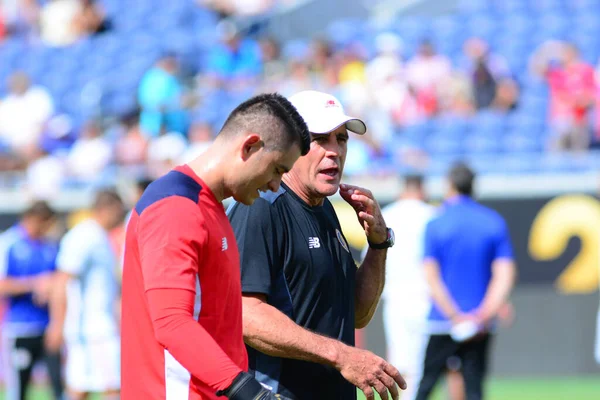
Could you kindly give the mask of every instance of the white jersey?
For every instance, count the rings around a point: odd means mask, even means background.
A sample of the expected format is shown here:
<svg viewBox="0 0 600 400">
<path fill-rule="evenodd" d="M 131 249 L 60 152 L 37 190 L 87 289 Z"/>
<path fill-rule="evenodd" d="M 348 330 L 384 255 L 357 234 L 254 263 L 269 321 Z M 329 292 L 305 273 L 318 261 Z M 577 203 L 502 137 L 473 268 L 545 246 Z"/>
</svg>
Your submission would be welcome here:
<svg viewBox="0 0 600 400">
<path fill-rule="evenodd" d="M 67 310 L 64 331 L 66 341 L 77 341 L 104 338 L 114 336 L 118 333 L 115 312 L 115 302 L 117 294 L 117 282 L 115 274 L 116 258 L 109 239 L 108 233 L 95 221 L 90 219 L 76 225 L 64 236 L 61 242 L 57 259 L 57 268 L 74 276 L 69 282 L 67 288 Z"/>
<path fill-rule="evenodd" d="M 422 201 L 410 199 L 396 201 L 382 210 L 383 216 L 388 226 L 392 228 L 395 234 L 395 244 L 392 248 L 388 249 L 386 265 L 386 284 L 381 298 L 397 307 L 397 312 L 407 318 L 424 318 L 430 307 L 429 292 L 423 268 L 424 239 L 426 226 L 436 212 L 434 207 Z"/>
</svg>

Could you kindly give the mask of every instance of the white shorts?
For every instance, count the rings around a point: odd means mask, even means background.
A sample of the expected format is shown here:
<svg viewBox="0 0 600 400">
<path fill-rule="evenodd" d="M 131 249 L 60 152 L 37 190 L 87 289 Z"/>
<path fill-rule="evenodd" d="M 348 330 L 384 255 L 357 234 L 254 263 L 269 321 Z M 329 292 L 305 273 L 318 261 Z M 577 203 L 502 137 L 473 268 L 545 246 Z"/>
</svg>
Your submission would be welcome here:
<svg viewBox="0 0 600 400">
<path fill-rule="evenodd" d="M 120 389 L 120 337 L 96 339 L 82 341 L 67 341 L 66 346 L 66 383 L 69 390 L 80 392 L 102 392 Z"/>
<path fill-rule="evenodd" d="M 402 373 L 420 376 L 422 372 L 425 352 L 428 341 L 429 335 L 426 331 L 426 318 L 416 318 L 413 316 L 408 317 L 402 313 L 397 304 L 386 302 L 383 307 L 384 328 L 386 337 L 387 351 L 387 360 L 393 365 Z"/>
</svg>

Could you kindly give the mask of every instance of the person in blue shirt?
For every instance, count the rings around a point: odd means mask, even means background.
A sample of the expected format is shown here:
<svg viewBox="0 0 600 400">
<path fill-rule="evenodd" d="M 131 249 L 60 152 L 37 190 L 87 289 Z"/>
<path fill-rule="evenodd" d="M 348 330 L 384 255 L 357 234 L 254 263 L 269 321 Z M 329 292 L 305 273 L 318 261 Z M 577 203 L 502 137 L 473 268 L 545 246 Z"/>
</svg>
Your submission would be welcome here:
<svg viewBox="0 0 600 400">
<path fill-rule="evenodd" d="M 145 135 L 152 138 L 157 137 L 162 133 L 177 132 L 184 135 L 188 128 L 188 116 L 184 104 L 184 87 L 178 77 L 179 66 L 176 56 L 170 53 L 164 53 L 155 65 L 144 74 L 139 85 L 137 96 L 141 108 L 140 121 L 140 128 Z"/>
<path fill-rule="evenodd" d="M 45 358 L 55 398 L 60 400 L 63 390 L 60 372 L 61 368 L 59 352 L 50 352 L 45 350 L 44 335 L 49 322 L 48 297 L 53 276 L 58 245 L 45 237 L 55 221 L 55 213 L 44 201 L 36 201 L 23 214 L 19 222 L 0 235 L 0 293 L 7 301 L 7 309 L 2 326 L 3 342 L 2 354 L 4 358 L 6 389 L 6 400 L 25 400 L 33 366 L 38 361 Z"/>
<path fill-rule="evenodd" d="M 448 174 L 449 188 L 448 196 L 438 215 L 428 223 L 425 236 L 424 267 L 433 302 L 428 323 L 431 334 L 426 351 L 423 373 L 416 399 L 423 400 L 428 398 L 441 374 L 445 371 L 449 360 L 458 360 L 463 375 L 467 400 L 483 399 L 483 381 L 486 374 L 490 343 L 496 317 L 506 302 L 514 284 L 516 273 L 510 236 L 505 221 L 497 212 L 478 203 L 472 198 L 474 174 L 467 165 L 460 163 L 453 166 Z"/>
</svg>

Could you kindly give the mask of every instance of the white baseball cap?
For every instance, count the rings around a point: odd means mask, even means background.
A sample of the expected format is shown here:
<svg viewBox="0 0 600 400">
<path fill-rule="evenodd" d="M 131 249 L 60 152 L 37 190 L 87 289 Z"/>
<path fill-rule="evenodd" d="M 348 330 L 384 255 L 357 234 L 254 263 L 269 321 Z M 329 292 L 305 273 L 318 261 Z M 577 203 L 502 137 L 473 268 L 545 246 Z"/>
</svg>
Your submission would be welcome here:
<svg viewBox="0 0 600 400">
<path fill-rule="evenodd" d="M 365 124 L 362 120 L 348 116 L 345 114 L 342 106 L 338 99 L 331 95 L 321 92 L 311 90 L 307 90 L 295 94 L 288 99 L 295 107 L 306 123 L 310 132 L 314 134 L 326 134 L 336 129 L 344 124 L 348 130 L 360 135 L 365 134 L 367 129 Z"/>
</svg>

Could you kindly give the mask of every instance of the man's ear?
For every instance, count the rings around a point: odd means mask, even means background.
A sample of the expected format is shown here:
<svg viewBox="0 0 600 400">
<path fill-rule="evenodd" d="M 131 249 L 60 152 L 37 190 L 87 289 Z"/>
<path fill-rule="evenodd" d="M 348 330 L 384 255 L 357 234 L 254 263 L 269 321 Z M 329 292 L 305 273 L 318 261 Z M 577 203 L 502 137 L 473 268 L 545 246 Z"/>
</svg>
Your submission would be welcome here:
<svg viewBox="0 0 600 400">
<path fill-rule="evenodd" d="M 259 135 L 254 133 L 249 133 L 244 139 L 242 143 L 241 156 L 244 161 L 248 159 L 251 155 L 259 151 L 263 146 L 264 148 L 264 143 Z"/>
</svg>

